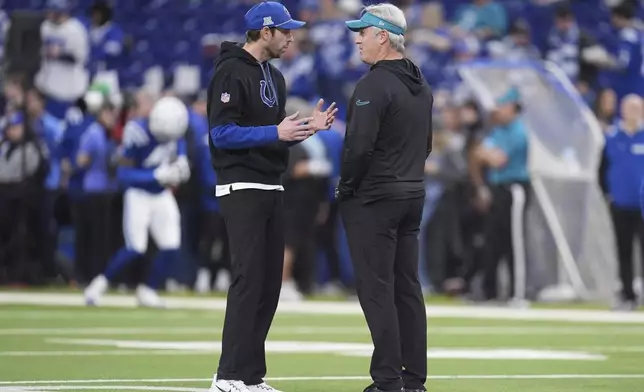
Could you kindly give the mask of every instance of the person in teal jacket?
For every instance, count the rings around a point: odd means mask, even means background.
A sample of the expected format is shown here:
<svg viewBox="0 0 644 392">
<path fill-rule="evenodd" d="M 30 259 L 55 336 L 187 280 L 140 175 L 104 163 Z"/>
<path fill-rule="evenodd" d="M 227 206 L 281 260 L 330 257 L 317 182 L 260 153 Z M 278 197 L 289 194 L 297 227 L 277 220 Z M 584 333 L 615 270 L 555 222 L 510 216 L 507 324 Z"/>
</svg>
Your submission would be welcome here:
<svg viewBox="0 0 644 392">
<path fill-rule="evenodd" d="M 528 159 L 528 130 L 520 114 L 522 109 L 518 88 L 512 88 L 498 100 L 493 115 L 495 125 L 477 148 L 475 155 L 481 177 L 478 186 L 478 202 L 487 210 L 487 214 L 484 231 L 485 243 L 483 254 L 483 270 L 484 276 L 483 289 L 485 300 L 493 300 L 497 298 L 497 271 L 499 261 L 504 258 L 509 262 L 510 271 L 514 274 L 515 261 L 518 261 L 525 272 L 525 255 L 521 240 L 523 236 L 523 215 L 529 184 Z M 522 222 L 518 227 L 513 227 L 513 222 Z"/>
</svg>

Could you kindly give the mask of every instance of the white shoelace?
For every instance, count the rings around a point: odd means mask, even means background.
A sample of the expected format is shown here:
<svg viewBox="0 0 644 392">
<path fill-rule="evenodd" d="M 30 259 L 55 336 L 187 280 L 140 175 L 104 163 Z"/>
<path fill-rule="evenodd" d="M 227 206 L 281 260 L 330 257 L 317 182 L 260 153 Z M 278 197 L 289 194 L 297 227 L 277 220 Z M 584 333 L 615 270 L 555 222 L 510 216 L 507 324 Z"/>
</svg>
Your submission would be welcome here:
<svg viewBox="0 0 644 392">
<path fill-rule="evenodd" d="M 241 381 L 230 380 L 226 380 L 227 383 L 233 387 L 230 391 L 231 392 L 245 392 L 248 390 L 245 384 Z M 221 390 L 220 388 L 217 389 Z"/>
<path fill-rule="evenodd" d="M 276 391 L 274 388 L 265 383 L 260 383 L 262 384 L 254 385 L 252 386 L 254 387 L 262 390 L 271 391 Z"/>
</svg>

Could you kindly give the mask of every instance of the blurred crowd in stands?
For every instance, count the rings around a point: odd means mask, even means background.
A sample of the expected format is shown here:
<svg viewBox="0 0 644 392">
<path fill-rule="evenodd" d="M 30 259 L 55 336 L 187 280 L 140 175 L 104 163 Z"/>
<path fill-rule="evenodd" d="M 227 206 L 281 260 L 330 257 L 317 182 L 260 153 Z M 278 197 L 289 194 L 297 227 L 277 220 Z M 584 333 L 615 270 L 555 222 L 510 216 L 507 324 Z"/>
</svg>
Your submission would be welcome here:
<svg viewBox="0 0 644 392">
<path fill-rule="evenodd" d="M 139 0 L 135 1 L 1 0 L 0 34 L 3 38 L 0 155 L 0 285 L 88 284 L 123 242 L 121 192 L 110 180 L 97 185 L 83 178 L 83 166 L 76 160 L 81 138 L 94 121 L 109 129 L 109 144 L 104 146 L 106 159 L 119 147 L 124 123 L 134 115 L 147 116 L 154 100 L 166 94 L 180 97 L 190 108 L 189 154 L 193 179 L 175 191 L 182 215 L 182 262 L 168 271 L 166 290 L 225 291 L 229 282 L 226 234 L 213 193 L 214 179 L 207 150 L 195 135 L 208 134 L 205 93 L 220 43 L 225 40 L 244 41 L 241 19 L 253 0 Z M 482 233 L 485 213 L 471 179 L 470 153 L 490 128 L 489 115 L 477 102 L 457 72 L 460 63 L 481 59 L 515 62 L 547 60 L 558 64 L 606 128 L 620 118 L 621 99 L 630 94 L 644 96 L 644 70 L 640 62 L 639 69 L 631 69 L 629 59 L 619 58 L 625 36 L 631 29 L 642 38 L 642 3 L 636 0 L 446 0 L 442 1 L 392 0 L 407 14 L 406 52 L 418 64 L 435 93 L 434 147 L 426 166 L 426 202 L 421 230 L 420 279 L 427 293 L 468 294 L 481 269 L 479 256 L 486 240 Z M 343 22 L 358 15 L 363 5 L 360 0 L 283 0 L 286 6 L 309 24 L 295 35 L 295 41 L 276 65 L 284 74 L 289 92 L 288 112 L 308 113 L 319 98 L 338 103 L 340 110 L 335 127 L 292 148 L 290 165 L 284 178 L 287 227 L 283 299 L 298 300 L 310 294 L 348 295 L 352 292 L 353 274 L 333 192 L 339 175 L 347 100 L 357 79 L 369 68 L 359 61 L 352 35 Z M 123 273 L 119 285 L 128 288 L 147 270 L 145 261 Z M 52 30 L 63 31 L 67 41 L 49 38 Z M 100 198 L 86 197 L 99 192 Z"/>
</svg>

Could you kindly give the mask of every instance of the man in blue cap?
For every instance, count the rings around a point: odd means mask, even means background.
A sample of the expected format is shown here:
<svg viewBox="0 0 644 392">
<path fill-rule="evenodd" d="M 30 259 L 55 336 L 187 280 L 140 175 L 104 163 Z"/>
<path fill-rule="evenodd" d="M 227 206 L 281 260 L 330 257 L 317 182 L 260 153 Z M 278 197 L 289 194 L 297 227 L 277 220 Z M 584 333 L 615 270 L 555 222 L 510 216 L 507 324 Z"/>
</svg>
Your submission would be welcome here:
<svg viewBox="0 0 644 392">
<path fill-rule="evenodd" d="M 305 22 L 293 20 L 284 5 L 274 2 L 261 2 L 250 9 L 245 16 L 246 31 L 246 44 L 223 42 L 221 53 L 215 64 L 215 72 L 209 87 L 207 109 L 209 119 L 211 160 L 217 176 L 216 193 L 228 235 L 233 282 L 228 291 L 227 306 L 222 339 L 222 352 L 217 373 L 211 387 L 211 392 L 232 392 L 277 391 L 263 382 L 266 371 L 264 344 L 278 304 L 281 287 L 284 258 L 284 227 L 281 177 L 287 167 L 289 146 L 304 140 L 319 130 L 329 129 L 334 119 L 333 104 L 323 113 L 321 99 L 311 117 L 297 119 L 298 112 L 286 118 L 285 107 L 287 94 L 284 77 L 268 60 L 279 58 L 293 40 L 291 30 L 301 28 Z"/>
<path fill-rule="evenodd" d="M 473 181 L 477 187 L 477 201 L 480 207 L 487 211 L 484 227 L 485 244 L 483 255 L 484 280 L 483 284 L 484 300 L 494 300 L 498 297 L 497 286 L 497 273 L 499 261 L 505 257 L 508 261 L 510 270 L 514 273 L 515 260 L 525 269 L 525 250 L 522 244 L 523 232 L 523 217 L 529 184 L 528 159 L 528 134 L 526 126 L 520 114 L 522 109 L 520 94 L 516 87 L 512 87 L 497 100 L 492 116 L 495 126 L 474 151 L 474 176 Z M 514 292 L 517 287 L 512 287 Z"/>
<path fill-rule="evenodd" d="M 367 7 L 359 20 L 346 22 L 348 28 L 358 33 L 354 41 L 359 46 L 361 60 L 371 66 L 369 71 L 357 84 L 349 105 L 340 181 L 337 190 L 340 211 L 345 227 L 356 278 L 357 293 L 369 327 L 374 347 L 370 370 L 373 383 L 364 392 L 424 392 L 427 373 L 427 324 L 425 307 L 418 275 L 418 237 L 425 197 L 424 174 L 425 163 L 432 146 L 432 114 L 433 99 L 431 89 L 417 66 L 404 56 L 404 36 L 407 25 L 403 11 L 391 4 L 378 4 Z"/>
</svg>

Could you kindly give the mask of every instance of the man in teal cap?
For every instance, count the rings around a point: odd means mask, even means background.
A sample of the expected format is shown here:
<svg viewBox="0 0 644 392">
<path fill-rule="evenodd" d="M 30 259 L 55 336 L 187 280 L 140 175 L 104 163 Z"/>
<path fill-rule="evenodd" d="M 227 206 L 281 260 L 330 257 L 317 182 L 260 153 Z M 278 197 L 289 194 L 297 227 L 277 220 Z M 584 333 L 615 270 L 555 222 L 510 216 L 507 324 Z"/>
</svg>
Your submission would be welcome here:
<svg viewBox="0 0 644 392">
<path fill-rule="evenodd" d="M 516 259 L 524 263 L 525 257 L 525 250 L 518 239 L 523 237 L 523 213 L 529 185 L 528 158 L 528 133 L 526 125 L 520 115 L 522 108 L 520 92 L 516 87 L 511 87 L 507 92 L 497 99 L 497 104 L 492 114 L 492 119 L 496 125 L 475 150 L 474 159 L 478 174 L 473 179 L 477 188 L 477 198 L 480 206 L 488 211 L 484 227 L 485 245 L 483 253 L 484 285 L 484 300 L 493 300 L 497 298 L 497 272 L 499 260 L 506 258 L 513 274 Z M 511 224 L 517 223 L 516 228 Z"/>
<path fill-rule="evenodd" d="M 407 25 L 403 11 L 391 4 L 379 4 L 366 7 L 360 19 L 346 22 L 347 28 L 358 33 L 355 39 L 362 61 L 372 67 L 357 84 L 349 105 L 340 181 L 336 192 L 355 271 L 358 297 L 371 333 L 374 349 L 369 372 L 374 382 L 364 392 L 424 392 L 427 373 L 427 323 L 422 291 L 418 276 L 418 236 L 425 198 L 424 167 L 432 145 L 432 114 L 433 99 L 431 89 L 416 65 L 404 56 L 404 35 Z"/>
</svg>

